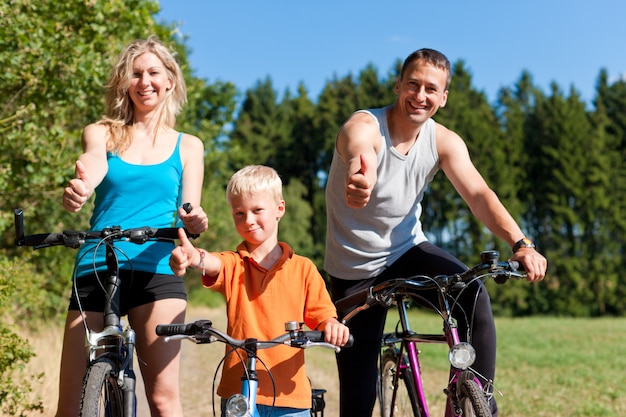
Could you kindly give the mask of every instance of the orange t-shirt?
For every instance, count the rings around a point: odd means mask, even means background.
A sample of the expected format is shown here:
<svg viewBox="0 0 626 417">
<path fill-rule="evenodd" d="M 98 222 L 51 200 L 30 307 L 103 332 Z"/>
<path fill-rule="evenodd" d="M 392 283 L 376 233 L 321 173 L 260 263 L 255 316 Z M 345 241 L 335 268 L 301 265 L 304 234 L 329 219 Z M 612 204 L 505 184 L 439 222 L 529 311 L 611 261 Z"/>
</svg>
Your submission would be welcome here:
<svg viewBox="0 0 626 417">
<path fill-rule="evenodd" d="M 309 329 L 316 329 L 321 322 L 338 316 L 324 282 L 316 267 L 309 259 L 295 254 L 287 244 L 278 242 L 282 249 L 282 256 L 268 271 L 251 258 L 243 241 L 237 248 L 237 252 L 212 253 L 221 259 L 222 265 L 221 271 L 217 277 L 202 276 L 203 285 L 225 295 L 228 321 L 227 333 L 236 339 L 254 338 L 261 340 L 269 340 L 285 333 L 284 323 L 290 321 L 304 322 Z M 259 381 L 257 404 L 272 405 L 274 398 L 273 383 L 263 362 L 270 371 L 275 385 L 275 406 L 306 409 L 311 407 L 311 387 L 306 375 L 303 350 L 286 346 L 279 346 L 274 348 L 258 350 L 257 372 Z M 225 399 L 241 391 L 241 378 L 243 374 L 243 366 L 237 354 L 233 352 L 225 360 L 217 393 Z M 239 350 L 245 362 L 245 353 Z M 227 353 L 232 349 L 226 346 Z"/>
</svg>

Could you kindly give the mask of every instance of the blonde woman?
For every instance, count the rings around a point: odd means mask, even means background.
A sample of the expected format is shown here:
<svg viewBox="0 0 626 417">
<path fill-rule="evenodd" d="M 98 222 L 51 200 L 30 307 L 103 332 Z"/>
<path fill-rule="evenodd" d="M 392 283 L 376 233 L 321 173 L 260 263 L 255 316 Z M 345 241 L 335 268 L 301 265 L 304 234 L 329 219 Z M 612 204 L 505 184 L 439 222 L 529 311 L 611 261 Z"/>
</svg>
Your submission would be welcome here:
<svg viewBox="0 0 626 417">
<path fill-rule="evenodd" d="M 83 152 L 76 163 L 75 177 L 64 190 L 63 207 L 72 213 L 80 210 L 95 192 L 95 200 L 90 225 L 93 230 L 119 225 L 123 228 L 147 226 L 156 227 L 171 227 L 181 222 L 191 233 L 201 233 L 208 228 L 207 216 L 199 205 L 203 178 L 203 144 L 197 137 L 174 130 L 176 117 L 186 100 L 186 87 L 174 54 L 154 36 L 144 40 L 135 40 L 124 49 L 112 71 L 106 90 L 106 113 L 101 120 L 85 127 L 82 136 Z M 166 343 L 153 332 L 157 323 L 182 322 L 186 308 L 186 294 L 182 278 L 173 276 L 167 261 L 174 245 L 166 242 L 149 242 L 143 245 L 122 242 L 116 245 L 126 254 L 119 257 L 122 294 L 121 315 L 127 314 L 129 323 L 136 331 L 136 349 L 152 416 L 183 416 L 179 395 L 180 343 Z M 57 416 L 77 416 L 86 361 L 84 343 L 85 333 L 79 308 L 79 299 L 88 327 L 102 329 L 103 294 L 93 268 L 93 246 L 83 245 L 77 256 L 75 282 L 66 321 L 60 376 L 60 387 Z M 187 214 L 180 206 L 187 201 L 194 208 Z M 105 268 L 100 252 L 97 264 Z"/>
</svg>

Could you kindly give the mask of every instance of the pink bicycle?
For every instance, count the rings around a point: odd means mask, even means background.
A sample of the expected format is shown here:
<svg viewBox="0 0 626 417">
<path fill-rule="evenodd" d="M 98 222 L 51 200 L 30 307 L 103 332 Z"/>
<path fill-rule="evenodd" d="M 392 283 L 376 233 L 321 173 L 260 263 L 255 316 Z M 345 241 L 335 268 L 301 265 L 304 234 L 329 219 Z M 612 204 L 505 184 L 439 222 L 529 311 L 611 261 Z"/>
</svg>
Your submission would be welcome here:
<svg viewBox="0 0 626 417">
<path fill-rule="evenodd" d="M 446 417 L 491 417 L 488 400 L 491 395 L 488 386 L 483 386 L 475 370 L 471 367 L 475 358 L 475 351 L 470 343 L 461 341 L 456 322 L 452 314 L 462 292 L 475 289 L 477 282 L 492 278 L 499 283 L 504 283 L 510 278 L 525 278 L 525 273 L 518 270 L 519 264 L 511 261 L 501 262 L 497 251 L 486 251 L 481 254 L 481 262 L 463 273 L 431 277 L 422 275 L 388 281 L 337 301 L 336 305 L 341 312 L 357 306 L 343 318 L 346 323 L 359 312 L 375 305 L 389 307 L 396 305 L 399 321 L 394 332 L 384 334 L 381 341 L 379 369 L 378 394 L 382 417 L 402 417 L 406 416 L 425 417 L 430 416 L 423 387 L 418 346 L 423 343 L 440 343 L 449 345 L 448 357 L 451 367 L 449 382 L 443 391 L 446 395 Z M 407 311 L 412 300 L 427 305 L 440 315 L 443 321 L 443 333 L 425 334 L 410 329 Z M 424 290 L 435 290 L 438 295 L 438 306 L 430 302 L 423 296 Z"/>
</svg>

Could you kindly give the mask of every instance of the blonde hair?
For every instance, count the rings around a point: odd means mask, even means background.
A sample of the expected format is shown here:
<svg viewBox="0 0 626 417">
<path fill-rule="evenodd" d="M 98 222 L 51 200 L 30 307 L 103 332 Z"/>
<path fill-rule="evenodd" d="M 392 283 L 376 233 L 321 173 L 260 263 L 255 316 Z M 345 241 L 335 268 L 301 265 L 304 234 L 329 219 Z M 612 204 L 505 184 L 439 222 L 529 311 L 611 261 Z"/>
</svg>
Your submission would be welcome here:
<svg viewBox="0 0 626 417">
<path fill-rule="evenodd" d="M 109 137 L 107 143 L 107 150 L 121 153 L 129 147 L 132 140 L 130 129 L 133 123 L 134 113 L 133 104 L 128 93 L 133 74 L 133 66 L 135 59 L 145 53 L 150 52 L 157 56 L 163 64 L 167 75 L 172 84 L 159 113 L 158 127 L 164 125 L 168 127 L 174 127 L 178 115 L 187 99 L 185 82 L 174 52 L 161 43 L 156 36 L 152 35 L 145 40 L 141 39 L 131 42 L 122 52 L 116 64 L 113 68 L 106 86 L 105 105 L 105 114 L 99 123 L 109 125 Z"/>
<path fill-rule="evenodd" d="M 275 201 L 279 202 L 283 200 L 282 189 L 282 182 L 276 171 L 271 167 L 259 165 L 249 165 L 237 171 L 229 180 L 226 191 L 226 197 L 229 204 L 231 204 L 232 198 L 236 196 L 247 196 L 259 193 L 266 194 Z"/>
</svg>

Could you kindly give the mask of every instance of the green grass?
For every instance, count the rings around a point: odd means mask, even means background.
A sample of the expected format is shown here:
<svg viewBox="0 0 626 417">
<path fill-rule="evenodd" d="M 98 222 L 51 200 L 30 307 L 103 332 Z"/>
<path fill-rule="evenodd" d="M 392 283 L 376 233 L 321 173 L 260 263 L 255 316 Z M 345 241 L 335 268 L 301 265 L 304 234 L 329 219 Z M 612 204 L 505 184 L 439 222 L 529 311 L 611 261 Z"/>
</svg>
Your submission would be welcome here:
<svg viewBox="0 0 626 417">
<path fill-rule="evenodd" d="M 496 378 L 495 386 L 503 394 L 497 398 L 501 415 L 508 417 L 535 416 L 565 416 L 620 417 L 626 415 L 626 396 L 623 389 L 624 373 L 626 369 L 626 318 L 613 318 L 591 319 L 548 317 L 532 317 L 528 318 L 496 318 L 498 341 Z M 447 349 L 444 345 L 422 345 L 420 358 L 425 380 L 428 400 L 432 408 L 441 409 L 444 399 L 440 391 L 444 388 L 448 364 L 446 355 Z M 428 312 L 412 312 L 410 321 L 413 328 L 425 332 L 435 332 L 441 329 L 441 320 Z"/>
<path fill-rule="evenodd" d="M 604 417 L 626 415 L 626 396 L 623 391 L 624 371 L 626 367 L 626 349 L 623 344 L 625 340 L 626 318 L 581 319 L 548 317 L 535 317 L 520 319 L 497 319 L 498 338 L 497 387 L 506 393 L 499 402 L 508 412 L 504 415 L 558 416 L 562 415 Z"/>
</svg>

